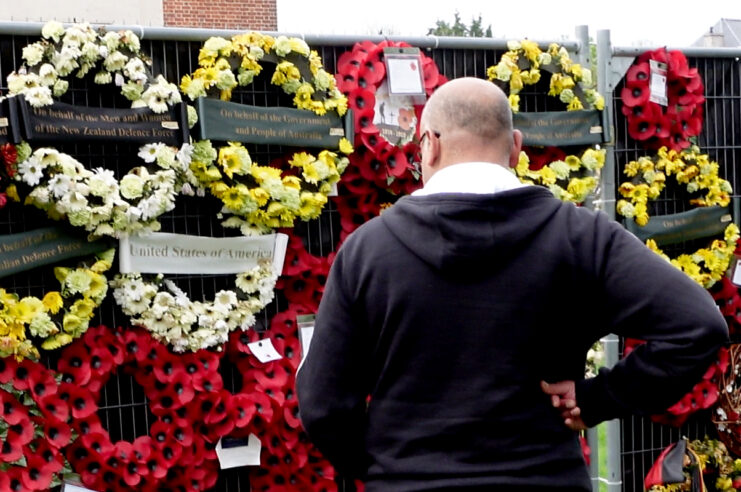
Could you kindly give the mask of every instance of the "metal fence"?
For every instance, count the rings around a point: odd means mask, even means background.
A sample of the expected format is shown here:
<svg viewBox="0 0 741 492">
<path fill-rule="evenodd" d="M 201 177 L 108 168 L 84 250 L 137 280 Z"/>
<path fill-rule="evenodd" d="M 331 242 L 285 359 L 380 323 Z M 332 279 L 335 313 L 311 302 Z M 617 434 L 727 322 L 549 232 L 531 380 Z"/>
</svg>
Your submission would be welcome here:
<svg viewBox="0 0 741 492">
<path fill-rule="evenodd" d="M 741 81 L 738 59 L 733 57 L 714 57 L 710 55 L 691 57 L 690 64 L 699 68 L 706 86 L 705 127 L 699 141 L 701 148 L 721 164 L 721 174 L 733 183 L 734 190 L 741 189 L 741 173 L 736 171 L 737 164 L 741 164 Z M 664 447 L 681 436 L 698 437 L 713 431 L 706 426 L 707 416 L 700 416 L 690 424 L 678 430 L 656 425 L 646 419 L 634 418 L 623 420 L 620 447 L 623 491 L 642 491 L 642 480 L 649 466 Z M 437 64 L 441 73 L 450 79 L 466 76 L 486 78 L 486 69 L 496 63 L 505 49 L 505 40 L 467 40 L 423 38 L 405 40 L 411 44 L 422 47 Z M 100 404 L 101 417 L 113 440 L 134 438 L 147 433 L 151 417 L 142 391 L 129 376 L 115 376 L 109 381 L 102 393 Z M 202 30 L 155 31 L 159 39 L 144 39 L 142 46 L 153 61 L 153 73 L 163 73 L 168 80 L 176 82 L 197 68 L 197 54 L 206 35 Z M 212 236 L 227 235 L 215 219 L 219 207 L 215 199 L 179 197 L 176 209 L 161 218 L 163 231 Z M 88 166 L 103 166 L 123 173 L 136 159 L 137 149 L 131 145 L 80 144 L 70 143 L 58 147 Z M 611 207 L 615 183 L 625 163 L 645 153 L 628 137 L 626 122 L 620 111 L 620 99 L 616 97 L 612 100 L 614 146 L 609 146 L 615 170 L 605 169 L 606 179 L 614 188 L 606 191 L 605 209 Z M 21 65 L 21 50 L 27 44 L 36 40 L 39 27 L 1 24 L 0 33 L 0 91 L 6 93 L 6 76 Z M 296 227 L 296 233 L 304 238 L 310 253 L 323 256 L 335 249 L 339 236 L 339 218 L 336 210 L 330 202 L 319 219 Z M 10 205 L 0 212 L 0 234 L 18 233 L 41 226 L 47 221 L 41 212 L 17 205 Z M 260 77 L 248 88 L 235 91 L 235 101 L 261 106 L 292 105 L 265 77 Z M 83 80 L 74 82 L 64 101 L 93 107 L 112 106 L 123 103 Z M 22 295 L 39 295 L 45 286 L 55 281 L 51 272 L 34 272 L 30 274 L 17 274 L 4 280 L 3 287 Z M 328 38 L 306 39 L 320 54 L 328 71 L 334 72 L 339 56 L 362 38 Z M 209 295 L 227 286 L 223 277 L 181 276 L 175 280 L 188 292 Z M 245 468 L 222 472 L 214 491 L 250 491 L 248 472 Z M 541 111 L 549 109 L 551 99 L 541 86 L 522 92 L 522 111 Z M 111 326 L 125 325 L 127 320 L 111 300 L 106 300 L 94 321 Z M 246 145 L 254 160 L 263 164 L 283 155 L 289 150 L 279 146 Z M 572 51 L 580 47 L 577 56 L 582 63 L 590 63 L 586 29 L 577 29 L 577 41 L 560 41 Z M 286 300 L 279 295 L 259 319 L 260 326 L 267 326 L 271 316 L 285 308 Z M 223 369 L 226 386 L 234 390 L 239 378 L 231 366 Z M 670 199 L 664 201 L 667 212 L 679 211 L 679 203 Z M 234 33 L 216 31 L 210 34 L 230 35 Z M 620 83 L 616 81 L 615 94 L 619 95 Z"/>
</svg>

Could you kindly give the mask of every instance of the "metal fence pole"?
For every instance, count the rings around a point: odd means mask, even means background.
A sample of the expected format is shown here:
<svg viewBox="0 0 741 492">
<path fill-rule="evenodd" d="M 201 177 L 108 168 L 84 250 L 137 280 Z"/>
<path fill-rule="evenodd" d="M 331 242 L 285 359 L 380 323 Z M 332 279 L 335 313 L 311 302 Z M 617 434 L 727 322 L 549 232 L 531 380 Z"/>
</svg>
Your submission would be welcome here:
<svg viewBox="0 0 741 492">
<path fill-rule="evenodd" d="M 609 30 L 600 30 L 597 34 L 598 82 L 598 89 L 605 99 L 605 110 L 603 122 L 603 129 L 606 142 L 606 161 L 601 177 L 601 207 L 611 218 L 615 219 L 616 165 L 614 147 L 614 130 L 611 126 L 613 121 L 613 94 L 614 86 L 612 60 L 612 53 Z M 607 466 L 606 477 L 601 478 L 606 483 L 608 492 L 620 492 L 622 488 L 621 454 L 621 422 L 617 419 L 605 422 L 607 432 L 606 441 Z M 612 367 L 618 360 L 618 337 L 614 335 L 609 335 L 602 340 L 605 348 L 605 367 Z"/>
</svg>

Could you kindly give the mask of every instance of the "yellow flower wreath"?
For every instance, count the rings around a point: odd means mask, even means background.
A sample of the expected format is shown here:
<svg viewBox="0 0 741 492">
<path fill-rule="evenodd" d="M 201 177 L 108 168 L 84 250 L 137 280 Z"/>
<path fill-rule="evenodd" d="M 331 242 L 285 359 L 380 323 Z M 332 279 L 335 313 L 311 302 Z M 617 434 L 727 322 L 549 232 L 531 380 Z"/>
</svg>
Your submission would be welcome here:
<svg viewBox="0 0 741 492">
<path fill-rule="evenodd" d="M 728 205 L 732 191 L 730 183 L 718 176 L 719 164 L 709 159 L 708 155 L 700 153 L 699 147 L 694 146 L 679 152 L 662 147 L 654 157 L 642 157 L 637 160 L 629 162 L 625 167 L 624 172 L 631 180 L 622 183 L 617 190 L 624 198 L 616 203 L 616 213 L 633 220 L 637 225 L 644 226 L 649 222 L 648 201 L 657 199 L 665 188 L 667 178 L 673 176 L 678 184 L 686 185 L 687 192 L 700 195 L 690 200 L 691 204 L 699 207 L 720 206 Z M 671 258 L 664 253 L 652 239 L 647 240 L 647 246 L 704 287 L 709 288 L 724 275 L 730 263 L 739 235 L 739 228 L 732 223 L 725 228 L 723 240 L 714 240 L 709 248 L 702 248 L 691 254 L 682 254 L 675 258 Z"/>
</svg>

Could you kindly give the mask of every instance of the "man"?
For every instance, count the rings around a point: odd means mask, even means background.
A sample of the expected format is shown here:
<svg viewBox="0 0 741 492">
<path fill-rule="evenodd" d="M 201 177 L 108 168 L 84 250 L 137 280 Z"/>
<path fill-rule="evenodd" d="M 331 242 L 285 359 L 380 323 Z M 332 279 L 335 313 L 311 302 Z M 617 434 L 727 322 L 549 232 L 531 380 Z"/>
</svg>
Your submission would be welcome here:
<svg viewBox="0 0 741 492">
<path fill-rule="evenodd" d="M 591 486 L 575 430 L 629 414 L 659 412 L 678 400 L 700 378 L 728 337 L 726 325 L 709 294 L 606 216 L 558 201 L 543 187 L 523 186 L 507 168 L 516 165 L 523 137 L 513 127 L 507 98 L 493 83 L 465 77 L 444 84 L 429 100 L 420 119 L 423 189 L 404 199 L 351 234 L 337 255 L 319 309 L 310 350 L 296 379 L 301 419 L 311 439 L 342 474 L 365 479 L 367 491 L 590 491 Z M 605 370 L 593 379 L 583 380 L 585 354 L 595 340 L 611 332 L 648 341 L 610 370 Z"/>
</svg>

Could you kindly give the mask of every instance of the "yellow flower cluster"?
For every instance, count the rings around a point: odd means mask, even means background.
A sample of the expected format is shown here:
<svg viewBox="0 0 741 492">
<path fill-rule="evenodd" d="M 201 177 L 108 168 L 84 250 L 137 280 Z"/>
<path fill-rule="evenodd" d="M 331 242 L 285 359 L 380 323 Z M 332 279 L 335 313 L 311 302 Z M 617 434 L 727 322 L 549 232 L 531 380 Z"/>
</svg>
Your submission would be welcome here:
<svg viewBox="0 0 741 492">
<path fill-rule="evenodd" d="M 532 40 L 508 41 L 508 51 L 504 53 L 497 64 L 487 69 L 488 80 L 497 80 L 509 83 L 509 101 L 514 112 L 519 111 L 520 98 L 518 93 L 527 85 L 533 85 L 540 81 L 543 70 L 551 73 L 549 95 L 558 97 L 566 104 L 569 111 L 578 110 L 588 107 L 600 110 L 604 109 L 604 98 L 595 90 L 591 70 L 573 62 L 565 48 L 555 43 L 551 44 L 545 52 L 540 50 L 539 46 Z"/>
<path fill-rule="evenodd" d="M 718 205 L 725 206 L 730 202 L 731 184 L 718 176 L 719 164 L 712 162 L 706 154 L 701 154 L 698 147 L 694 146 L 679 152 L 662 147 L 654 157 L 642 157 L 627 164 L 623 172 L 632 180 L 621 184 L 618 190 L 626 200 L 619 200 L 617 204 L 617 212 L 627 218 L 633 218 L 638 225 L 645 226 L 650 220 L 647 207 L 648 200 L 656 200 L 665 187 L 667 177 L 673 175 L 678 183 L 685 185 L 689 194 L 705 190 L 705 194 L 691 200 L 691 204 L 703 207 Z"/>
<path fill-rule="evenodd" d="M 562 161 L 555 161 L 536 171 L 529 169 L 529 158 L 525 152 L 521 152 L 515 172 L 522 183 L 543 185 L 550 190 L 555 197 L 563 201 L 578 203 L 584 202 L 588 195 L 594 191 L 598 183 L 598 172 L 604 166 L 605 158 L 605 150 L 589 148 L 581 156 L 569 155 Z"/>
<path fill-rule="evenodd" d="M 294 103 L 297 108 L 309 110 L 319 115 L 334 111 L 341 116 L 347 112 L 347 99 L 336 87 L 334 77 L 324 70 L 321 59 L 316 51 L 311 50 L 302 39 L 280 36 L 276 38 L 255 32 L 233 36 L 230 40 L 219 37 L 208 38 L 199 52 L 199 68 L 191 75 L 187 75 L 182 78 L 180 88 L 191 100 L 217 93 L 222 100 L 230 100 L 234 88 L 251 84 L 255 76 L 262 72 L 261 60 L 277 64 L 270 83 L 281 87 L 288 94 L 295 95 Z"/>
<path fill-rule="evenodd" d="M 317 156 L 304 152 L 295 153 L 289 161 L 291 171 L 284 173 L 279 168 L 254 164 L 247 150 L 241 144 L 232 142 L 216 151 L 209 141 L 196 142 L 191 168 L 199 182 L 221 200 L 224 207 L 223 212 L 232 215 L 222 223 L 226 227 L 239 227 L 245 235 L 264 234 L 281 227 L 293 227 L 295 219 L 308 220 L 318 217 L 334 184 L 338 182 L 349 161 L 347 157 L 328 150 L 320 151 Z M 340 152 L 347 154 L 352 153 L 353 147 L 344 137 L 340 142 Z"/>
<path fill-rule="evenodd" d="M 706 437 L 702 440 L 693 440 L 687 444 L 687 452 L 694 454 L 698 463 L 697 466 L 686 459 L 683 470 L 687 480 L 682 483 L 651 487 L 648 492 L 667 492 L 701 490 L 706 490 L 705 486 L 710 484 L 709 480 L 715 479 L 714 488 L 710 489 L 725 492 L 737 492 L 737 488 L 733 487 L 733 480 L 741 476 L 741 459 L 734 459 L 730 454 L 725 445 L 718 440 Z M 693 482 L 694 472 L 699 465 L 699 475 L 707 484 L 701 485 Z"/>
<path fill-rule="evenodd" d="M 17 295 L 0 288 L 0 357 L 14 356 L 19 359 L 26 358 L 38 359 L 39 355 L 38 349 L 26 335 L 42 340 L 41 347 L 47 350 L 54 349 L 70 343 L 86 331 L 95 310 L 105 298 L 108 287 L 107 278 L 102 274 L 111 268 L 115 250 L 112 249 L 98 255 L 98 259 L 92 266 L 75 268 L 55 267 L 54 273 L 61 286 L 60 290 L 49 292 L 40 299 L 32 296 L 21 298 Z"/>
<path fill-rule="evenodd" d="M 728 269 L 735 250 L 736 243 L 740 236 L 738 227 L 732 223 L 725 228 L 723 240 L 714 240 L 709 248 L 701 248 L 691 254 L 682 254 L 673 259 L 668 257 L 657 245 L 653 239 L 645 241 L 648 247 L 705 288 L 709 288 L 716 282 L 721 279 Z"/>
</svg>

